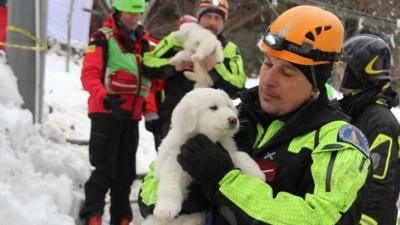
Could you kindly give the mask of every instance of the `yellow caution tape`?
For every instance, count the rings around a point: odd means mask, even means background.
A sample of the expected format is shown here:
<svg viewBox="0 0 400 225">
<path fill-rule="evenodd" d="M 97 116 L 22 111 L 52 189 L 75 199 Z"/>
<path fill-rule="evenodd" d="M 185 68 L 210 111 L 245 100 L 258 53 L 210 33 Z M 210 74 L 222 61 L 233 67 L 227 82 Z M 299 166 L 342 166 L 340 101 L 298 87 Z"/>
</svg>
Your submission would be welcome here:
<svg viewBox="0 0 400 225">
<path fill-rule="evenodd" d="M 2 45 L 7 47 L 10 48 L 17 48 L 26 50 L 39 51 L 47 51 L 48 49 L 47 45 L 41 40 L 28 31 L 24 29 L 11 25 L 6 27 L 6 30 L 13 32 L 19 33 L 33 41 L 36 45 L 33 46 L 29 45 L 24 45 L 13 43 L 5 42 L 1 42 L 0 40 L 0 46 Z"/>
</svg>

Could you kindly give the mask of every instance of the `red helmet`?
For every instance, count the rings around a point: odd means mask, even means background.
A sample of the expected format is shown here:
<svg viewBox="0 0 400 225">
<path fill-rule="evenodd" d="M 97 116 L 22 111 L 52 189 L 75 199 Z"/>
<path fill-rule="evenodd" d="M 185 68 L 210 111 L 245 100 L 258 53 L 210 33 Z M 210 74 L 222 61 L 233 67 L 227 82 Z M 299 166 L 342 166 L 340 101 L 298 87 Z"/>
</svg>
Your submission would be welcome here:
<svg viewBox="0 0 400 225">
<path fill-rule="evenodd" d="M 197 18 L 194 17 L 190 15 L 185 15 L 181 17 L 180 17 L 177 22 L 176 25 L 177 29 L 180 29 L 180 26 L 186 23 L 195 23 L 197 22 Z"/>
</svg>

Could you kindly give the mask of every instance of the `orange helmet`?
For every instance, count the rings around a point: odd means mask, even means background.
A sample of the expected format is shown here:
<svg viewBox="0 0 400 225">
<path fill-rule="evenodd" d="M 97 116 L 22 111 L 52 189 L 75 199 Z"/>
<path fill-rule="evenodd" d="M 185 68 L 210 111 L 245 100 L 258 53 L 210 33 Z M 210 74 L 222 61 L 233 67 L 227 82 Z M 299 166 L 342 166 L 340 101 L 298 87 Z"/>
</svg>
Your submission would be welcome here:
<svg viewBox="0 0 400 225">
<path fill-rule="evenodd" d="M 263 36 L 262 42 L 260 42 L 260 48 L 265 52 L 276 57 L 296 64 L 305 65 L 318 65 L 331 63 L 338 60 L 341 53 L 344 36 L 344 29 L 342 23 L 334 14 L 314 6 L 304 5 L 291 8 L 283 13 L 274 20 Z"/>
<path fill-rule="evenodd" d="M 201 19 L 200 18 L 201 16 L 207 13 L 213 12 L 214 13 L 220 14 L 224 20 L 227 18 L 229 8 L 228 1 L 229 0 L 201 0 L 198 7 L 197 18 Z"/>
</svg>

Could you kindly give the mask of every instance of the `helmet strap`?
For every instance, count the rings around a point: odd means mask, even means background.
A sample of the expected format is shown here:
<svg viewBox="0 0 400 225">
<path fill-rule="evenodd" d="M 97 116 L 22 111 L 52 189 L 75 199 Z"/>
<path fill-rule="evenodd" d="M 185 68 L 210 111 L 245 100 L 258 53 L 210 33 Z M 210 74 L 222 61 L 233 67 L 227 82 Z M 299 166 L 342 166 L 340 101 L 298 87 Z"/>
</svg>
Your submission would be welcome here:
<svg viewBox="0 0 400 225">
<path fill-rule="evenodd" d="M 310 66 L 312 81 L 313 84 L 312 84 L 315 90 L 314 95 L 313 93 L 312 99 L 313 101 L 317 100 L 320 94 L 320 91 L 317 85 L 316 76 L 315 70 L 314 66 Z"/>
</svg>

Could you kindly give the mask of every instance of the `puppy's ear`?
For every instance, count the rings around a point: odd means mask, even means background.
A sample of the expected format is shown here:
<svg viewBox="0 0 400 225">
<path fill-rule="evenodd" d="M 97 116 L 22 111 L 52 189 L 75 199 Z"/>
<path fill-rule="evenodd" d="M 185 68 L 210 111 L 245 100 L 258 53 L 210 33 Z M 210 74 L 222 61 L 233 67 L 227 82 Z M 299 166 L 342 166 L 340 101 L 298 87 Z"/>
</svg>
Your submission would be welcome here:
<svg viewBox="0 0 400 225">
<path fill-rule="evenodd" d="M 171 127 L 174 129 L 179 129 L 182 131 L 186 133 L 191 133 L 195 131 L 197 120 L 197 119 L 194 107 L 190 102 L 180 102 L 175 108 L 173 111 L 171 121 Z"/>
</svg>

